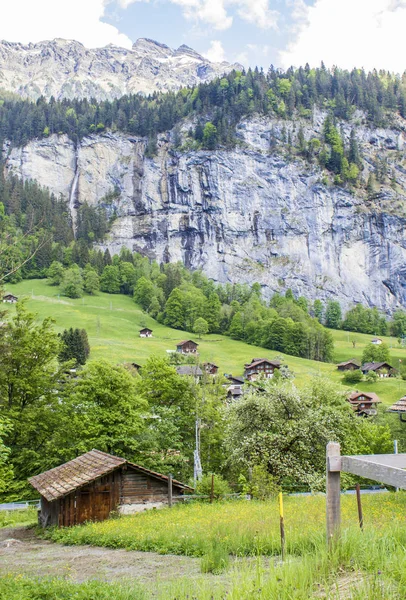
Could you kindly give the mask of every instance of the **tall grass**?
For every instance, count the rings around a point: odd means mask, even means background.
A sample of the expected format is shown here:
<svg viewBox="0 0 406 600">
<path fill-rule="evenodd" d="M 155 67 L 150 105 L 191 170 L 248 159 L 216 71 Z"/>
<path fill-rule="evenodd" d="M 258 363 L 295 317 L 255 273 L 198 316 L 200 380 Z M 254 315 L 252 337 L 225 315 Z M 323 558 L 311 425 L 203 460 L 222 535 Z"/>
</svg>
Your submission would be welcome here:
<svg viewBox="0 0 406 600">
<path fill-rule="evenodd" d="M 17 526 L 18 525 L 29 525 L 37 523 L 37 508 L 32 508 L 14 510 L 13 511 L 7 510 L 0 510 L 0 528 Z"/>
<path fill-rule="evenodd" d="M 164 554 L 182 554 L 188 556 L 203 556 L 213 544 L 221 545 L 229 554 L 241 557 L 262 555 L 271 556 L 280 555 L 279 515 L 277 501 L 261 502 L 240 500 L 216 503 L 210 505 L 198 503 L 187 505 L 176 505 L 171 509 L 151 511 L 107 521 L 51 531 L 48 535 L 55 541 L 67 544 L 86 544 L 131 550 L 152 551 Z M 308 553 L 313 553 L 325 542 L 325 496 L 285 497 L 285 510 L 286 554 L 301 556 Z M 363 505 L 366 531 L 373 530 L 378 534 L 388 529 L 398 527 L 396 539 L 403 538 L 402 527 L 406 504 L 406 493 L 363 495 Z M 342 515 L 343 529 L 357 527 L 357 510 L 355 496 L 342 496 Z"/>
<path fill-rule="evenodd" d="M 134 583 L 121 585 L 117 584 L 111 585 L 103 582 L 93 581 L 77 584 L 65 580 L 51 579 L 27 578 L 20 576 L 7 576 L 0 579 L 0 600 L 7 600 L 116 600 L 146 600 L 149 596 L 146 595 L 146 591 Z"/>
</svg>

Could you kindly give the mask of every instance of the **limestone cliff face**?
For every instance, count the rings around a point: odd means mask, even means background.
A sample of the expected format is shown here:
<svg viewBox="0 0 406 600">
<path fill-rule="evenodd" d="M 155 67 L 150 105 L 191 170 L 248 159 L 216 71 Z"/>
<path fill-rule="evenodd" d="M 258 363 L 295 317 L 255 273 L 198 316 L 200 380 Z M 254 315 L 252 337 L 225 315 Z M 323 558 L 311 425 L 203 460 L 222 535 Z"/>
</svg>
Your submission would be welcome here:
<svg viewBox="0 0 406 600">
<path fill-rule="evenodd" d="M 201 268 L 210 277 L 219 282 L 260 282 L 266 295 L 291 287 L 295 293 L 312 298 L 338 298 L 346 308 L 357 301 L 389 311 L 400 305 L 406 305 L 406 217 L 402 216 L 406 174 L 402 161 L 406 138 L 400 130 L 371 130 L 363 126 L 358 127 L 359 141 L 364 152 L 365 166 L 362 177 L 366 178 L 377 152 L 392 161 L 397 185 L 381 188 L 374 202 L 323 181 L 319 167 L 269 151 L 271 136 L 278 140 L 288 133 L 297 134 L 298 124 L 275 122 L 260 118 L 241 123 L 238 132 L 240 143 L 234 151 L 174 151 L 170 133 L 160 137 L 157 157 L 145 158 L 145 140 L 111 133 L 85 138 L 77 148 L 65 135 L 29 143 L 25 148 L 9 148 L 5 169 L 26 179 L 31 178 L 69 199 L 73 218 L 80 203 L 101 204 L 118 215 L 106 244 L 112 252 L 118 252 L 123 245 L 160 261 L 182 261 L 190 268 Z M 315 114 L 312 125 L 306 124 L 305 136 L 310 139 L 319 129 L 324 115 Z M 349 126 L 344 126 L 344 135 L 349 135 Z"/>
</svg>

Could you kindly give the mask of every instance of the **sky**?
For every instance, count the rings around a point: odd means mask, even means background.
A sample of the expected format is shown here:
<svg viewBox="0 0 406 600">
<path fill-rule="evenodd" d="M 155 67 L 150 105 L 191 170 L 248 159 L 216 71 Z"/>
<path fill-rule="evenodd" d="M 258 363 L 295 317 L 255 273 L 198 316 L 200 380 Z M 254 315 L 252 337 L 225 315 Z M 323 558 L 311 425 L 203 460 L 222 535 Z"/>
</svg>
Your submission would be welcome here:
<svg viewBox="0 0 406 600">
<path fill-rule="evenodd" d="M 0 26 L 0 40 L 25 43 L 57 38 L 74 39 L 89 47 L 99 47 L 109 44 L 130 48 L 137 39 L 147 37 L 176 48 L 185 43 L 213 61 L 241 62 L 244 66 L 261 66 L 266 69 L 271 65 L 283 68 L 304 65 L 319 66 L 322 60 L 329 67 L 336 65 L 343 68 L 385 69 L 402 74 L 406 69 L 406 0 L 11 0 L 0 0 L 1 13 Z"/>
</svg>

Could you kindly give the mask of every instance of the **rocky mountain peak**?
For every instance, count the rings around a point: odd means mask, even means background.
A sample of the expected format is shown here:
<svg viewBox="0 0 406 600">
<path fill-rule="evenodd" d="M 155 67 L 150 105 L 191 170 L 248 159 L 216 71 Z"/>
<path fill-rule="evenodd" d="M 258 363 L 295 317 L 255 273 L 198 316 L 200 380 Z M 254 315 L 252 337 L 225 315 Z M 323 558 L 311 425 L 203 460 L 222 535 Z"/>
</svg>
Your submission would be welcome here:
<svg viewBox="0 0 406 600">
<path fill-rule="evenodd" d="M 53 95 L 56 99 L 69 98 L 95 98 L 99 100 L 112 99 L 126 94 L 137 93 L 149 94 L 158 91 L 164 92 L 209 81 L 236 68 L 242 69 L 241 65 L 211 62 L 184 44 L 175 50 L 166 45 L 147 38 L 139 38 L 129 50 L 111 44 L 102 48 L 88 49 L 76 40 L 55 39 L 26 45 L 4 41 L 0 41 L 0 88 L 34 100 L 42 95 L 49 99 Z"/>
</svg>

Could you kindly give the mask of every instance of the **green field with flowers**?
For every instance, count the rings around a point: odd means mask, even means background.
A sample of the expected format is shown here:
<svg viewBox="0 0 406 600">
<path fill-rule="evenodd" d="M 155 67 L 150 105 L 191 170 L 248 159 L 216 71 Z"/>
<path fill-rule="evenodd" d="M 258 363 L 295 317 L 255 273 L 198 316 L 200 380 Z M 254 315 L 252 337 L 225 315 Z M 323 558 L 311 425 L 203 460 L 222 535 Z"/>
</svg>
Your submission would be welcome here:
<svg viewBox="0 0 406 600">
<path fill-rule="evenodd" d="M 129 296 L 99 293 L 95 296 L 88 296 L 78 299 L 72 299 L 61 296 L 59 288 L 48 284 L 46 280 L 26 280 L 16 284 L 7 286 L 7 291 L 27 300 L 29 309 L 38 314 L 38 321 L 51 316 L 55 321 L 55 328 L 59 333 L 65 328 L 75 327 L 84 328 L 88 333 L 91 350 L 90 360 L 103 358 L 116 363 L 133 362 L 143 365 L 151 354 L 167 355 L 167 351 L 173 351 L 178 341 L 196 336 L 188 332 L 172 329 L 157 322 L 144 312 Z M 220 372 L 242 375 L 244 370 L 244 364 L 254 356 L 279 357 L 287 364 L 295 376 L 295 382 L 299 387 L 307 383 L 311 377 L 321 375 L 334 380 L 340 389 L 353 389 L 342 382 L 342 373 L 338 372 L 335 364 L 322 363 L 279 353 L 241 342 L 220 334 L 211 334 L 198 341 L 201 360 L 214 362 L 219 365 Z M 370 335 L 331 330 L 335 345 L 335 358 L 337 362 L 352 358 L 360 359 L 365 346 L 371 339 Z M 396 378 L 385 378 L 373 383 L 363 382 L 357 386 L 364 391 L 375 391 L 387 407 L 406 393 L 406 382 Z M 390 348 L 393 365 L 397 368 L 402 360 L 406 365 L 406 348 L 400 346 L 394 338 L 382 338 Z M 143 326 L 153 329 L 153 339 L 140 338 L 138 332 Z M 10 305 L 5 307 L 13 314 L 15 307 Z"/>
<path fill-rule="evenodd" d="M 52 530 L 50 536 L 52 540 L 66 544 L 86 544 L 131 550 L 152 551 L 164 554 L 181 554 L 189 556 L 203 556 L 213 545 L 222 546 L 227 553 L 235 556 L 278 555 L 280 551 L 279 516 L 277 499 L 264 502 L 258 501 L 236 500 L 209 504 L 198 502 L 182 505 L 178 504 L 171 509 L 154 510 L 97 523 Z M 304 555 L 315 550 L 325 538 L 325 495 L 284 496 L 286 547 L 288 553 L 294 555 Z M 404 528 L 403 537 L 406 543 L 406 528 L 403 523 L 406 509 L 406 493 L 363 494 L 366 529 L 382 532 Z M 357 525 L 357 509 L 355 495 L 342 495 L 342 523 L 344 529 L 351 529 Z"/>
<path fill-rule="evenodd" d="M 147 511 L 143 513 L 65 529 L 54 530 L 47 534 L 53 541 L 71 545 L 86 544 L 131 550 L 153 551 L 162 554 L 181 554 L 201 557 L 201 573 L 212 572 L 193 581 L 180 577 L 174 581 L 160 582 L 146 598 L 216 600 L 227 598 L 246 600 L 250 598 L 282 600 L 307 600 L 311 598 L 326 598 L 338 600 L 400 600 L 406 597 L 406 529 L 404 519 L 406 504 L 406 492 L 394 493 L 363 494 L 362 499 L 365 521 L 364 532 L 358 527 L 356 499 L 354 495 L 342 495 L 342 534 L 340 542 L 327 553 L 325 534 L 325 499 L 324 495 L 308 496 L 289 496 L 284 498 L 286 541 L 286 554 L 283 563 L 281 557 L 278 504 L 276 500 L 264 502 L 240 500 L 208 504 L 196 502 L 167 509 Z M 130 595 L 130 587 L 127 598 L 144 597 Z M 123 596 L 112 594 L 112 600 Z"/>
</svg>

